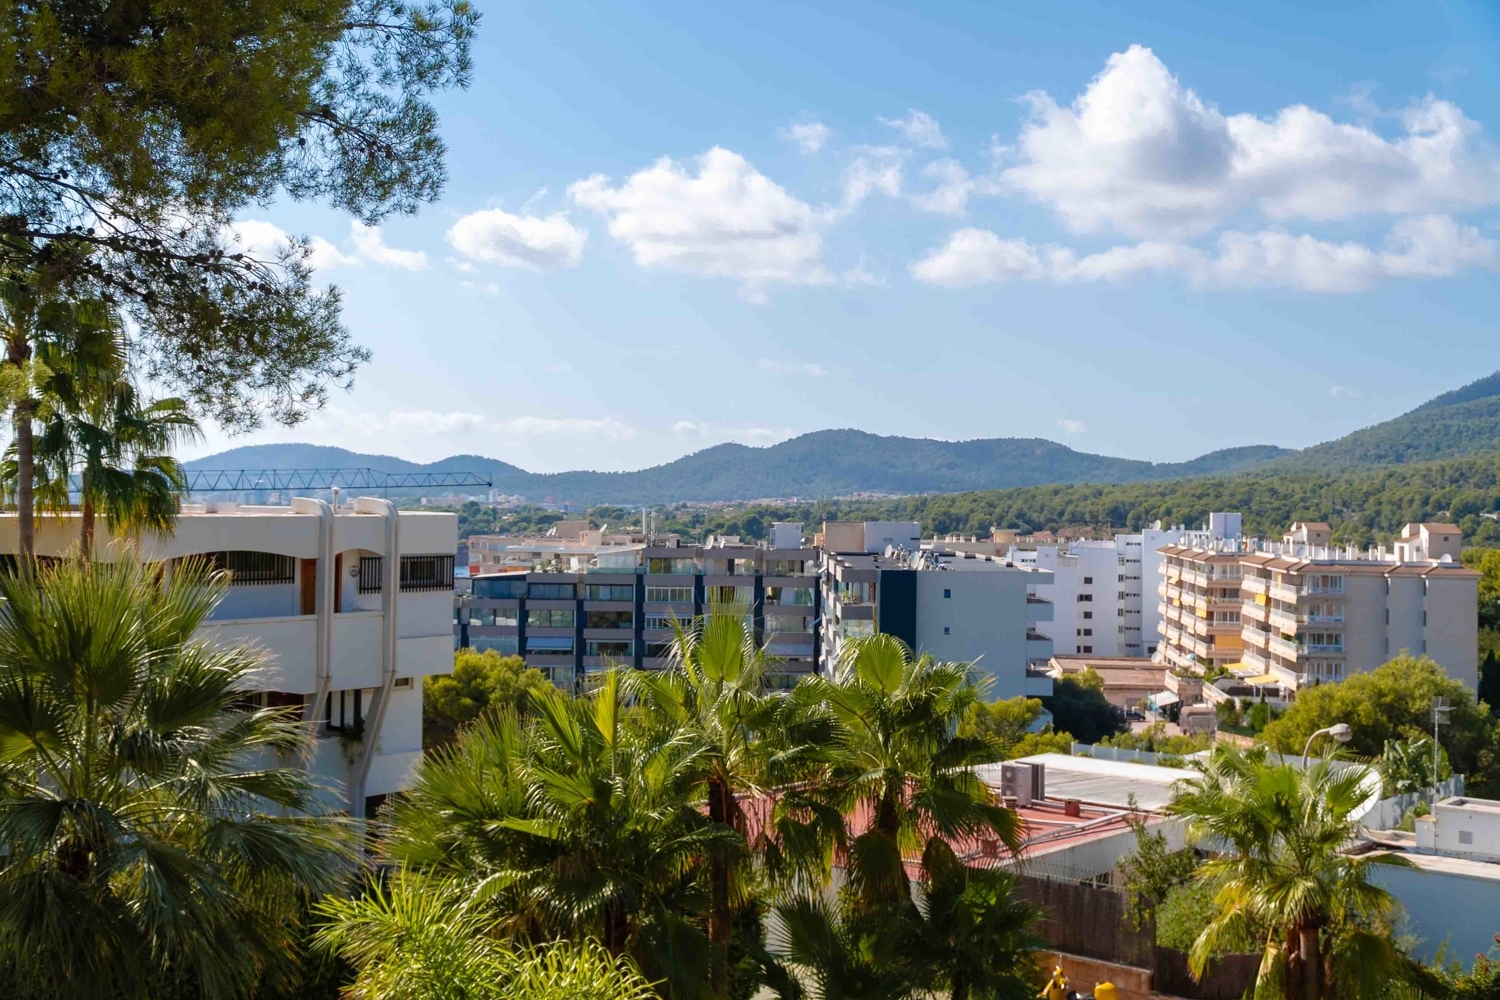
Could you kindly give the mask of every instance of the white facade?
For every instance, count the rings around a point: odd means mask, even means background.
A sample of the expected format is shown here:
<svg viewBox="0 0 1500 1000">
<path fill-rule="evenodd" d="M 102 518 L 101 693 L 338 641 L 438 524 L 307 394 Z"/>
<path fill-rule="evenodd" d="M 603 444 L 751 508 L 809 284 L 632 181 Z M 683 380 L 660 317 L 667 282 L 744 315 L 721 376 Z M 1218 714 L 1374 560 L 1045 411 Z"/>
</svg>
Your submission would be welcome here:
<svg viewBox="0 0 1500 1000">
<path fill-rule="evenodd" d="M 362 817 L 369 799 L 403 790 L 421 754 L 422 677 L 452 672 L 453 557 L 457 546 L 457 515 L 450 513 L 401 511 L 385 500 L 361 497 L 334 510 L 324 501 L 298 498 L 289 506 L 185 505 L 171 536 L 144 534 L 137 543 L 142 559 L 165 562 L 207 554 L 225 564 L 236 578 L 200 634 L 215 643 L 256 646 L 268 655 L 252 686 L 269 705 L 303 705 L 304 718 L 316 722 L 318 738 L 308 767 L 330 788 L 328 805 Z M 79 534 L 76 514 L 37 519 L 36 550 L 39 556 L 64 556 L 77 548 Z M 17 552 L 16 518 L 0 515 L 0 551 Z M 101 536 L 96 543 L 96 557 L 107 559 L 114 540 Z"/>
</svg>

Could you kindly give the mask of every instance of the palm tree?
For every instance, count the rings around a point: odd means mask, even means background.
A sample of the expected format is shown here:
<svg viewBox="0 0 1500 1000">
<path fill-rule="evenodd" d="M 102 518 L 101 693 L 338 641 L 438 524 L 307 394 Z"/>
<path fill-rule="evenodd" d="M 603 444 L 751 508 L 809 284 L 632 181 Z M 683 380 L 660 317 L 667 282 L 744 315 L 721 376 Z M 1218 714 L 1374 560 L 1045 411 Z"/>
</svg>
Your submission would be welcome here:
<svg viewBox="0 0 1500 1000">
<path fill-rule="evenodd" d="M 1395 906 L 1391 895 L 1368 881 L 1371 864 L 1407 864 L 1391 854 L 1352 856 L 1343 852 L 1358 830 L 1352 815 L 1368 796 L 1368 769 L 1353 766 L 1336 771 L 1326 759 L 1305 769 L 1271 761 L 1263 747 L 1249 752 L 1221 746 L 1177 791 L 1170 809 L 1190 822 L 1190 832 L 1225 851 L 1221 857 L 1204 862 L 1196 875 L 1216 888 L 1216 917 L 1205 927 L 1189 953 L 1193 974 L 1201 976 L 1213 954 L 1246 947 L 1250 927 L 1266 927 L 1262 962 L 1255 987 L 1256 1000 L 1313 1000 L 1375 996 L 1383 984 L 1406 975 L 1407 963 L 1389 939 L 1388 923 Z"/>
<path fill-rule="evenodd" d="M 685 627 L 674 621 L 675 634 L 667 668 L 659 671 L 639 671 L 628 675 L 628 687 L 646 710 L 648 723 L 664 738 L 683 737 L 694 747 L 710 822 L 737 835 L 716 843 L 709 858 L 710 888 L 709 935 L 711 950 L 710 988 L 717 997 L 728 996 L 728 961 L 736 909 L 746 901 L 744 867 L 749 858 L 747 849 L 754 825 L 742 805 L 741 798 L 765 800 L 772 789 L 804 776 L 816 750 L 785 697 L 768 691 L 764 680 L 770 659 L 758 647 L 740 609 L 719 609 Z"/>
<path fill-rule="evenodd" d="M 308 751 L 309 735 L 297 721 L 277 711 L 241 708 L 241 692 L 261 656 L 247 649 L 213 647 L 193 635 L 227 589 L 227 576 L 189 564 L 163 581 L 154 568 L 123 554 L 112 563 L 68 561 L 33 573 L 0 576 L 0 924 L 6 978 L 21 995 L 146 996 L 183 989 L 205 997 L 240 995 L 284 966 L 291 937 L 289 914 L 311 896 L 335 888 L 354 861 L 344 824 L 310 814 L 315 790 L 301 766 L 281 766 L 281 759 Z"/>
<path fill-rule="evenodd" d="M 0 280 L 0 337 L 5 341 L 5 361 L 0 366 L 0 404 L 12 412 L 14 463 L 7 475 L 7 491 L 13 495 L 18 511 L 18 542 L 22 565 L 28 569 L 34 556 L 35 420 L 46 412 L 55 398 L 48 384 L 56 381 L 58 363 L 72 371 L 113 370 L 121 365 L 123 346 L 117 313 L 97 298 L 71 301 L 44 292 L 32 283 L 9 278 Z"/>
<path fill-rule="evenodd" d="M 352 898 L 330 897 L 316 907 L 325 921 L 316 933 L 316 946 L 346 959 L 356 969 L 356 978 L 342 993 L 350 1000 L 483 1000 L 651 1000 L 657 994 L 628 959 L 614 955 L 592 940 L 514 949 L 487 932 L 492 918 L 486 907 L 487 897 L 460 880 L 427 877 L 400 868 L 385 884 L 372 883 L 365 892 Z"/>
<path fill-rule="evenodd" d="M 463 878 L 486 888 L 497 933 L 530 940 L 597 938 L 614 955 L 630 954 L 651 977 L 665 979 L 673 996 L 701 996 L 707 977 L 707 942 L 701 926 L 708 906 L 706 859 L 714 848 L 734 838 L 732 831 L 714 826 L 697 807 L 702 764 L 692 740 L 626 724 L 620 672 L 608 671 L 593 692 L 576 699 L 552 689 L 533 700 L 531 721 L 524 727 L 509 710 L 482 717 L 453 744 L 430 755 L 419 768 L 413 787 L 395 809 L 385 848 L 388 858 L 425 872 Z"/>
<path fill-rule="evenodd" d="M 799 685 L 799 695 L 821 701 L 838 726 L 832 761 L 826 776 L 828 801 L 845 817 L 868 816 L 866 828 L 854 835 L 847 848 L 849 883 L 868 906 L 911 900 L 907 861 L 926 858 L 933 842 L 970 843 L 992 836 L 1015 850 L 1020 844 L 1020 823 L 1015 813 L 999 804 L 997 796 L 976 773 L 975 767 L 1002 759 L 1001 748 L 987 735 L 958 736 L 958 723 L 978 697 L 968 664 L 937 662 L 928 654 L 915 657 L 901 641 L 884 633 L 847 641 L 831 677 L 811 677 Z"/>
</svg>

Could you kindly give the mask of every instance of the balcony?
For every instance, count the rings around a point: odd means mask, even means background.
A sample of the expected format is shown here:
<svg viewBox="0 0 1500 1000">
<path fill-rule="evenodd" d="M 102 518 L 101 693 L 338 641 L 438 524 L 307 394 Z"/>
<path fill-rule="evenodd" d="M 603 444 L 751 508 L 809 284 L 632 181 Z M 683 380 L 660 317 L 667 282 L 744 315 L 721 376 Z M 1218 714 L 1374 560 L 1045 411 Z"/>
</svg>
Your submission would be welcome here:
<svg viewBox="0 0 1500 1000">
<path fill-rule="evenodd" d="M 1032 595 L 1027 595 L 1027 607 L 1028 619 L 1033 622 L 1050 622 L 1055 620 L 1055 609 L 1052 601 Z"/>
<path fill-rule="evenodd" d="M 1262 673 L 1268 673 L 1273 663 L 1263 654 L 1248 648 L 1242 651 L 1241 661 L 1248 667 L 1254 668 Z"/>
<path fill-rule="evenodd" d="M 1262 595 L 1266 595 L 1270 586 L 1269 580 L 1259 577 L 1246 576 L 1241 579 L 1240 584 L 1241 590 L 1252 594 Z"/>
<path fill-rule="evenodd" d="M 1158 602 L 1156 606 L 1157 614 L 1162 617 L 1168 617 L 1168 605 L 1164 602 Z"/>
<path fill-rule="evenodd" d="M 1269 609 L 1267 619 L 1270 624 L 1290 633 L 1295 633 L 1298 626 L 1306 621 L 1306 616 L 1278 609 Z"/>
<path fill-rule="evenodd" d="M 1028 662 L 1043 661 L 1050 659 L 1054 652 L 1054 643 L 1052 638 L 1043 634 L 1028 629 L 1026 636 L 1026 657 Z"/>
<path fill-rule="evenodd" d="M 1268 646 L 1270 651 L 1287 659 L 1295 660 L 1300 656 L 1306 654 L 1307 648 L 1302 644 L 1273 633 L 1269 637 Z"/>
<path fill-rule="evenodd" d="M 1241 631 L 1242 640 L 1246 643 L 1263 649 L 1265 647 L 1267 638 L 1269 634 L 1257 628 L 1250 626 L 1244 626 Z"/>
<path fill-rule="evenodd" d="M 1269 610 L 1266 606 L 1251 602 L 1244 602 L 1240 610 L 1243 618 L 1260 622 L 1268 622 Z"/>
<path fill-rule="evenodd" d="M 1268 596 L 1273 599 L 1293 604 L 1297 603 L 1301 595 L 1299 588 L 1295 586 L 1283 583 L 1272 583 L 1268 590 Z"/>
<path fill-rule="evenodd" d="M 1043 670 L 1032 667 L 1027 667 L 1024 685 L 1024 694 L 1028 697 L 1050 697 L 1053 693 L 1053 678 Z"/>
</svg>

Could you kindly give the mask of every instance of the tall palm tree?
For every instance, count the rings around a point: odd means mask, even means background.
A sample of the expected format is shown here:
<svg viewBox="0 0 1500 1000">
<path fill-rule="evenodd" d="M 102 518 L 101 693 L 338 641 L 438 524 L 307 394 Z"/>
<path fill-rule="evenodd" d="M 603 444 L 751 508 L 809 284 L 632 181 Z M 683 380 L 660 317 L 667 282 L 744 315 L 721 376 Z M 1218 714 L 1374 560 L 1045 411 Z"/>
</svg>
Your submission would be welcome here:
<svg viewBox="0 0 1500 1000">
<path fill-rule="evenodd" d="M 845 817 L 869 817 L 847 844 L 849 884 L 869 906 L 911 900 L 907 863 L 922 865 L 933 842 L 962 843 L 992 837 L 1017 850 L 1020 840 L 1020 820 L 977 775 L 975 767 L 1002 759 L 1001 748 L 987 735 L 958 736 L 958 722 L 978 697 L 968 664 L 939 662 L 927 654 L 916 656 L 898 639 L 883 633 L 847 641 L 832 676 L 808 678 L 799 694 L 825 704 L 838 728 L 825 780 L 829 799 Z"/>
<path fill-rule="evenodd" d="M 316 945 L 351 962 L 357 977 L 342 993 L 351 1000 L 654 1000 L 656 993 L 628 959 L 612 954 L 594 941 L 564 942 L 538 947 L 515 947 L 487 933 L 491 921 L 485 893 L 475 893 L 461 880 L 428 877 L 400 868 L 386 883 L 373 882 L 364 893 L 351 897 L 330 897 L 319 904 L 318 911 L 325 921 L 317 931 Z"/>
<path fill-rule="evenodd" d="M 1352 815 L 1368 796 L 1367 769 L 1354 766 L 1335 771 L 1325 759 L 1305 769 L 1271 760 L 1263 748 L 1247 752 L 1222 746 L 1205 762 L 1195 763 L 1196 774 L 1181 784 L 1169 809 L 1188 820 L 1192 834 L 1216 846 L 1223 856 L 1203 863 L 1197 875 L 1216 888 L 1216 916 L 1203 930 L 1189 953 L 1194 975 L 1202 974 L 1213 954 L 1248 946 L 1249 927 L 1267 928 L 1255 991 L 1256 1000 L 1314 1000 L 1376 996 L 1383 984 L 1406 975 L 1407 963 L 1389 939 L 1388 924 L 1394 909 L 1393 897 L 1367 880 L 1372 864 L 1406 864 L 1405 860 L 1391 855 L 1349 855 L 1343 852 L 1358 830 Z"/>
<path fill-rule="evenodd" d="M 685 627 L 674 621 L 674 637 L 666 669 L 627 674 L 628 688 L 646 710 L 646 721 L 664 738 L 681 737 L 694 747 L 709 818 L 716 827 L 738 835 L 716 843 L 709 858 L 710 891 L 709 936 L 711 948 L 710 987 L 716 997 L 728 996 L 728 966 L 736 908 L 746 902 L 744 867 L 750 859 L 747 848 L 752 834 L 765 834 L 764 823 L 754 823 L 742 804 L 742 799 L 764 802 L 776 787 L 804 778 L 818 751 L 807 728 L 791 710 L 792 701 L 767 689 L 765 681 L 770 658 L 757 645 L 741 609 L 723 607 Z"/>
<path fill-rule="evenodd" d="M 430 755 L 419 768 L 413 787 L 395 809 L 384 850 L 389 858 L 425 872 L 464 878 L 485 887 L 498 933 L 530 940 L 597 938 L 613 955 L 629 954 L 650 977 L 665 980 L 674 997 L 699 997 L 707 981 L 707 942 L 702 927 L 708 904 L 706 859 L 712 849 L 735 836 L 713 825 L 697 806 L 702 766 L 692 740 L 627 724 L 620 673 L 609 670 L 595 690 L 577 699 L 551 689 L 532 701 L 533 716 L 525 727 L 508 710 L 482 717 L 451 746 Z"/>
<path fill-rule="evenodd" d="M 5 355 L 0 367 L 0 405 L 12 413 L 14 461 L 6 476 L 6 491 L 15 499 L 18 515 L 18 542 L 23 566 L 29 568 L 35 552 L 34 525 L 36 476 L 34 421 L 46 415 L 57 397 L 53 390 L 59 379 L 59 366 L 75 373 L 115 370 L 123 364 L 123 344 L 117 312 L 98 299 L 69 300 L 50 293 L 31 282 L 8 278 L 0 280 L 0 339 L 4 339 Z"/>
<path fill-rule="evenodd" d="M 238 700 L 261 656 L 247 649 L 213 647 L 193 635 L 225 592 L 228 578 L 189 564 L 163 582 L 153 568 L 122 553 L 113 563 L 68 561 L 32 574 L 0 575 L 0 953 L 5 978 L 22 996 L 147 996 L 183 989 L 205 997 L 241 995 L 284 963 L 290 940 L 288 916 L 303 900 L 336 887 L 354 861 L 344 824 L 312 814 L 315 790 L 302 767 L 280 763 L 309 749 L 306 729 L 279 711 L 243 709 Z"/>
</svg>

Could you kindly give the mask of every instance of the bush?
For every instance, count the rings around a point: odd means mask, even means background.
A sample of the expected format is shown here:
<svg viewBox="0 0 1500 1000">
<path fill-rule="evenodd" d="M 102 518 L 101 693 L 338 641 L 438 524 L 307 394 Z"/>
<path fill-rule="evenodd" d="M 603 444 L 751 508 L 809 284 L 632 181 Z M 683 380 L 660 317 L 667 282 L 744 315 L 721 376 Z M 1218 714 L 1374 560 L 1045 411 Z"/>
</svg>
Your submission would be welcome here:
<svg viewBox="0 0 1500 1000">
<path fill-rule="evenodd" d="M 423 717 L 423 744 L 428 748 L 452 742 L 461 728 L 469 724 L 488 708 L 509 705 L 524 715 L 532 693 L 550 688 L 552 683 L 536 668 L 528 668 L 520 656 L 504 656 L 493 650 L 459 649 L 456 653 L 453 674 L 429 676 L 424 681 Z"/>
<path fill-rule="evenodd" d="M 1088 670 L 1076 676 L 1065 676 L 1054 681 L 1053 695 L 1041 701 L 1053 715 L 1055 729 L 1060 733 L 1071 733 L 1078 742 L 1091 744 L 1128 728 L 1122 712 L 1105 699 L 1102 689 L 1102 680 L 1096 672 Z"/>
</svg>

